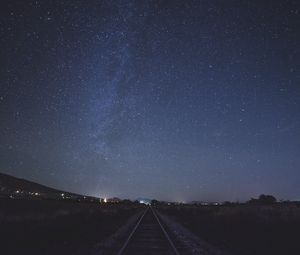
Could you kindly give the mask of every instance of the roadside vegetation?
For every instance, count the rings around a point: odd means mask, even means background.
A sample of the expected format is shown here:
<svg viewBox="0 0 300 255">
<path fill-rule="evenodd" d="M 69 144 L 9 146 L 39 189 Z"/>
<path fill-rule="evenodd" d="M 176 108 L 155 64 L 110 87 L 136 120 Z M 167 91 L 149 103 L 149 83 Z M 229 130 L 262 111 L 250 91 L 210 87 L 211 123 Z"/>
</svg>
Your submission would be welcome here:
<svg viewBox="0 0 300 255">
<path fill-rule="evenodd" d="M 9 255 L 20 254 L 40 255 L 61 254 L 66 255 L 70 254 L 74 255 L 79 254 L 89 254 L 93 251 L 94 247 L 114 233 L 127 222 L 129 218 L 144 208 L 140 204 L 128 202 L 121 203 L 81 203 L 74 201 L 48 200 L 25 200 L 1 199 L 0 216 L 0 226 L 1 254 Z"/>
<path fill-rule="evenodd" d="M 241 255 L 265 255 L 270 254 L 274 255 L 281 254 L 298 255 L 300 251 L 299 247 L 300 225 L 300 202 L 276 202 L 275 197 L 263 195 L 256 199 L 252 199 L 248 202 L 243 204 L 235 203 L 226 203 L 215 205 L 192 204 L 188 205 L 181 204 L 159 203 L 155 205 L 161 213 L 165 214 L 184 226 L 195 234 L 211 244 L 228 251 L 232 254 Z"/>
</svg>

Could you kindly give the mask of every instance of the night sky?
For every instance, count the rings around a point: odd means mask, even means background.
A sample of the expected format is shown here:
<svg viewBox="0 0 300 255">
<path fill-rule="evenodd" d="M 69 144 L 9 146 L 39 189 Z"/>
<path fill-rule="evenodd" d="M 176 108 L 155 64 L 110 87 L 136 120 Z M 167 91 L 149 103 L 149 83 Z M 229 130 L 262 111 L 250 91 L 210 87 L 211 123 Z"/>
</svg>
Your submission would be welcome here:
<svg viewBox="0 0 300 255">
<path fill-rule="evenodd" d="M 300 1 L 97 1 L 93 0 L 69 1 L 1 1 L 0 10 L 0 78 L 0 172 L 31 180 L 60 189 L 96 196 L 130 198 L 145 197 L 176 201 L 206 200 L 215 201 L 244 201 L 263 193 L 271 194 L 280 199 L 300 199 Z"/>
</svg>

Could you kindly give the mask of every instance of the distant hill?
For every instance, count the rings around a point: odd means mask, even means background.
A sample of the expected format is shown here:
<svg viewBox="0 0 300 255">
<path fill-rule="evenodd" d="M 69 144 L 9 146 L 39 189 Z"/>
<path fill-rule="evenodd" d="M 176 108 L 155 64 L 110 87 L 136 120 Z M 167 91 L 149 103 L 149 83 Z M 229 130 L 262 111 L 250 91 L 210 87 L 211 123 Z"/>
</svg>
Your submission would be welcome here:
<svg viewBox="0 0 300 255">
<path fill-rule="evenodd" d="M 49 193 L 62 193 L 62 191 L 52 188 L 39 184 L 34 182 L 19 178 L 14 177 L 6 174 L 0 173 L 0 190 L 3 191 L 7 190 L 11 191 L 15 191 L 20 190 L 30 192 Z"/>
<path fill-rule="evenodd" d="M 19 178 L 14 177 L 6 174 L 0 173 L 0 197 L 20 198 L 37 199 L 37 198 L 70 199 L 81 199 L 79 198 L 88 199 L 95 199 L 97 198 L 86 196 L 81 195 L 68 192 L 59 190 L 39 184 L 34 182 Z"/>
</svg>

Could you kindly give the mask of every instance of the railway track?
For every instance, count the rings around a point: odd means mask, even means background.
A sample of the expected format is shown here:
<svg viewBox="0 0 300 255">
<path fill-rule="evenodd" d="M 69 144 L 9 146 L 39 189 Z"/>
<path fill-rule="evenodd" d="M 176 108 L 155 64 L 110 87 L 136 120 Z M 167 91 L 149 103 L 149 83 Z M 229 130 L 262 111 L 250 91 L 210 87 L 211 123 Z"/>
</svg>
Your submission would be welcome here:
<svg viewBox="0 0 300 255">
<path fill-rule="evenodd" d="M 179 255 L 179 254 L 173 242 L 170 237 L 161 223 L 154 210 L 150 207 L 148 207 L 137 223 L 124 244 L 118 253 L 118 255 L 134 255 L 138 254 L 149 255 Z"/>
</svg>

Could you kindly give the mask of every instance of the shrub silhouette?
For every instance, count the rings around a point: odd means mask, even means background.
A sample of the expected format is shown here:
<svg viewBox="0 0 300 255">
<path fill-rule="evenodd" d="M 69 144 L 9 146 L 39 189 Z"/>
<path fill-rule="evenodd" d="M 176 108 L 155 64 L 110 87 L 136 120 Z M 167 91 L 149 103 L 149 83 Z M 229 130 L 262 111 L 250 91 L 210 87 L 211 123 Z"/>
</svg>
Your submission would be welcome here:
<svg viewBox="0 0 300 255">
<path fill-rule="evenodd" d="M 252 198 L 251 199 L 251 200 L 247 202 L 253 204 L 273 204 L 277 202 L 275 201 L 277 201 L 275 197 L 271 195 L 267 195 L 261 194 L 258 199 Z"/>
</svg>

